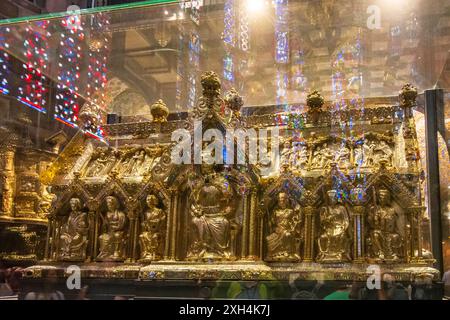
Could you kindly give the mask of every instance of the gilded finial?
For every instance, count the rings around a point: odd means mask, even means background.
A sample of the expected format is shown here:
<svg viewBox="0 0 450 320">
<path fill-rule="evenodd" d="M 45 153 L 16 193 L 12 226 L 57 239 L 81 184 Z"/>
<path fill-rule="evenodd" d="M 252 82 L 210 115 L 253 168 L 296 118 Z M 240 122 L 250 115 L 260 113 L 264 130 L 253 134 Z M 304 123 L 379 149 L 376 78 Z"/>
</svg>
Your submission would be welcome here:
<svg viewBox="0 0 450 320">
<path fill-rule="evenodd" d="M 416 87 L 409 83 L 407 83 L 407 84 L 403 86 L 399 94 L 400 104 L 404 111 L 405 119 L 411 118 L 412 116 L 412 109 L 416 104 L 416 99 L 418 95 L 418 92 Z"/>
<path fill-rule="evenodd" d="M 226 106 L 235 112 L 239 112 L 242 107 L 244 104 L 243 98 L 241 97 L 235 88 L 232 88 L 226 95 L 224 101 L 225 99 Z"/>
<path fill-rule="evenodd" d="M 94 103 L 90 102 L 86 102 L 81 109 L 78 116 L 78 123 L 81 128 L 86 128 L 99 125 L 100 121 L 100 107 Z"/>
<path fill-rule="evenodd" d="M 320 112 L 324 103 L 324 99 L 318 90 L 314 90 L 308 94 L 306 99 L 307 105 L 309 108 L 309 112 Z"/>
<path fill-rule="evenodd" d="M 322 108 L 324 103 L 324 99 L 318 90 L 314 90 L 308 94 L 306 100 L 308 108 L 308 113 L 311 117 L 311 119 L 313 123 L 317 123 L 319 119 L 319 116 L 322 111 Z"/>
<path fill-rule="evenodd" d="M 165 103 L 164 104 L 163 100 L 159 99 L 158 101 L 153 104 L 150 108 L 150 112 L 151 112 L 153 118 L 153 122 L 157 123 L 161 123 L 166 122 L 169 114 L 169 110 Z"/>
<path fill-rule="evenodd" d="M 413 84 L 408 83 L 407 84 L 403 86 L 399 94 L 400 98 L 401 105 L 404 107 L 412 107 L 415 105 L 418 94 L 417 88 L 412 85 Z"/>
<path fill-rule="evenodd" d="M 221 83 L 219 78 L 217 74 L 216 73 L 212 71 L 208 71 L 203 74 L 201 78 L 201 83 L 203 90 L 203 95 L 209 98 L 214 98 L 219 96 L 220 94 Z"/>
</svg>

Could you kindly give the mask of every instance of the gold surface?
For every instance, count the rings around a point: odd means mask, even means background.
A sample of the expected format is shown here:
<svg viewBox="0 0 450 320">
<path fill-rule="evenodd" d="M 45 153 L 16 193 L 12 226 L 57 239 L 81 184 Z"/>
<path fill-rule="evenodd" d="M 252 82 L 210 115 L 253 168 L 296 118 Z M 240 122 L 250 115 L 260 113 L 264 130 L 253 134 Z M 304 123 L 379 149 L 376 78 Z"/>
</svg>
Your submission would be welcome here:
<svg viewBox="0 0 450 320">
<path fill-rule="evenodd" d="M 56 198 L 51 208 L 45 261 L 57 266 L 63 261 L 83 263 L 87 271 L 105 277 L 138 276 L 142 278 L 233 279 L 283 279 L 297 273 L 306 279 L 319 276 L 340 279 L 365 276 L 368 263 L 381 264 L 399 276 L 407 278 L 426 271 L 436 276 L 432 257 L 423 257 L 422 224 L 423 211 L 415 127 L 411 113 L 417 95 L 412 86 L 405 86 L 400 93 L 400 105 L 388 104 L 392 99 L 374 100 L 363 109 L 350 106 L 339 114 L 330 109 L 318 91 L 309 94 L 307 113 L 286 116 L 287 121 L 279 123 L 272 114 L 257 114 L 245 117 L 241 114 L 242 99 L 234 89 L 221 98 L 221 84 L 216 74 L 209 72 L 202 76 L 203 93 L 196 108 L 185 121 L 167 122 L 164 108 L 154 105 L 154 122 L 114 125 L 104 128 L 111 133 L 108 147 L 77 137 L 43 177 L 42 181 L 50 181 Z M 221 130 L 281 127 L 280 156 L 270 161 L 278 163 L 268 174 L 260 165 L 244 165 L 214 166 L 209 164 L 175 165 L 170 160 L 171 146 L 170 133 L 177 128 L 184 128 L 193 135 L 193 121 L 202 121 L 203 131 L 213 128 Z M 291 119 L 302 120 L 303 127 L 292 126 Z M 339 127 L 351 119 L 354 126 Z"/>
</svg>

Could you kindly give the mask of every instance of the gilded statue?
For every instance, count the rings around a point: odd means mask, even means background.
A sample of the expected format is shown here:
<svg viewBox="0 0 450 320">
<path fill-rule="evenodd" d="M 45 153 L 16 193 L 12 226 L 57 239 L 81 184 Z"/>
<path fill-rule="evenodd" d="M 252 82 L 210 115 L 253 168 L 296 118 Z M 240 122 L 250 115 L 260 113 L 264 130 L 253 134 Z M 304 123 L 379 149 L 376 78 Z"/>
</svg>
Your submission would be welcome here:
<svg viewBox="0 0 450 320">
<path fill-rule="evenodd" d="M 191 221 L 196 232 L 191 249 L 188 255 L 188 259 L 192 260 L 213 259 L 222 259 L 227 260 L 231 259 L 231 232 L 232 224 L 229 218 L 234 212 L 233 207 L 231 204 L 230 191 L 227 187 L 226 180 L 218 174 L 212 174 L 206 178 L 204 183 L 198 190 L 194 191 L 193 197 L 193 201 L 190 208 L 190 213 L 192 217 Z"/>
<path fill-rule="evenodd" d="M 166 219 L 166 213 L 161 209 L 157 207 L 158 203 L 158 198 L 154 195 L 147 195 L 146 201 L 148 209 L 143 215 L 143 219 L 141 224 L 142 230 L 141 234 L 139 235 L 141 254 L 141 259 L 146 260 L 153 261 L 161 259 L 161 251 L 164 231 L 163 230 L 164 223 Z"/>
<path fill-rule="evenodd" d="M 89 228 L 88 217 L 86 213 L 82 211 L 82 207 L 80 199 L 76 198 L 72 198 L 70 201 L 70 207 L 71 211 L 65 224 L 62 225 L 61 229 L 59 245 L 60 247 L 60 258 L 63 260 L 67 260 L 82 261 L 86 259 L 86 251 L 88 240 L 88 230 Z"/>
<path fill-rule="evenodd" d="M 317 258 L 319 262 L 341 262 L 350 260 L 350 240 L 349 236 L 350 216 L 346 207 L 340 203 L 337 196 L 338 194 L 336 190 L 330 190 L 327 192 L 328 202 L 320 211 L 320 233 L 318 241 L 319 254 Z"/>
<path fill-rule="evenodd" d="M 119 203 L 117 198 L 113 196 L 108 196 L 106 199 L 107 211 L 105 217 L 102 216 L 104 232 L 99 236 L 100 252 L 97 259 L 102 260 L 108 260 L 119 261 L 124 260 L 126 240 L 126 231 L 127 217 L 119 208 Z"/>
<path fill-rule="evenodd" d="M 369 224 L 370 244 L 370 255 L 375 258 L 385 260 L 396 260 L 401 257 L 402 243 L 402 238 L 399 231 L 400 229 L 398 225 L 399 218 L 399 214 L 396 209 L 392 206 L 391 195 L 389 191 L 384 189 L 378 190 L 378 203 L 370 208 L 368 220 Z"/>
<path fill-rule="evenodd" d="M 269 219 L 269 230 L 270 234 L 266 237 L 267 249 L 268 251 L 266 260 L 271 261 L 281 261 L 286 262 L 299 260 L 299 246 L 298 246 L 300 234 L 299 230 L 300 220 L 300 214 L 298 208 L 293 209 L 289 202 L 288 196 L 285 192 L 278 193 L 278 202 Z"/>
</svg>

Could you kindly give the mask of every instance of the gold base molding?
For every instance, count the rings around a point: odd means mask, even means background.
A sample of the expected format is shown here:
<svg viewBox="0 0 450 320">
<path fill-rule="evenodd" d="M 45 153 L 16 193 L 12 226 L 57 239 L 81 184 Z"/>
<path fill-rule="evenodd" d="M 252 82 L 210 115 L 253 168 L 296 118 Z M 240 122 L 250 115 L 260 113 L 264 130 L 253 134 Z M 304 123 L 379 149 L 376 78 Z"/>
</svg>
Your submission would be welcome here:
<svg viewBox="0 0 450 320">
<path fill-rule="evenodd" d="M 81 274 L 82 278 L 122 279 L 147 281 L 152 280 L 226 280 L 271 281 L 292 281 L 296 280 L 313 281 L 367 281 L 368 277 L 373 275 L 373 265 L 365 264 L 356 265 L 352 264 L 327 265 L 312 263 L 271 263 L 257 262 L 249 263 L 245 262 L 233 263 L 217 263 L 213 264 L 201 263 L 195 264 L 183 262 L 161 262 L 145 266 L 137 264 L 126 264 L 112 263 L 106 266 L 93 263 L 80 265 Z M 436 269 L 425 266 L 417 266 L 409 264 L 380 265 L 380 275 L 390 274 L 397 281 L 413 282 L 417 279 L 439 280 L 439 273 Z M 24 277 L 29 278 L 46 278 L 51 273 L 61 278 L 68 277 L 67 268 L 72 264 L 67 263 L 63 264 L 43 264 L 25 268 Z"/>
</svg>

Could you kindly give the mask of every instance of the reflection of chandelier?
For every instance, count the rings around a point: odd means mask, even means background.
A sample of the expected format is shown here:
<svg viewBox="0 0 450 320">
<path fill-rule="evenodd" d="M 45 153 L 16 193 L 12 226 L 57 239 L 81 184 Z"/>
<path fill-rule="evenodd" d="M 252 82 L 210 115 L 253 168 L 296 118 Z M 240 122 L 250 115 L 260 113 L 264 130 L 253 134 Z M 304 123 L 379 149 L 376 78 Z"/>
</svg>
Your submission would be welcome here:
<svg viewBox="0 0 450 320">
<path fill-rule="evenodd" d="M 170 31 L 169 33 L 163 23 L 162 25 L 157 27 L 155 31 L 155 38 L 160 46 L 163 47 L 163 48 L 167 46 L 171 39 Z"/>
</svg>

